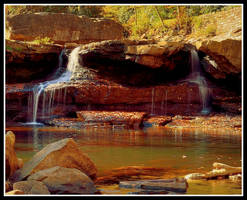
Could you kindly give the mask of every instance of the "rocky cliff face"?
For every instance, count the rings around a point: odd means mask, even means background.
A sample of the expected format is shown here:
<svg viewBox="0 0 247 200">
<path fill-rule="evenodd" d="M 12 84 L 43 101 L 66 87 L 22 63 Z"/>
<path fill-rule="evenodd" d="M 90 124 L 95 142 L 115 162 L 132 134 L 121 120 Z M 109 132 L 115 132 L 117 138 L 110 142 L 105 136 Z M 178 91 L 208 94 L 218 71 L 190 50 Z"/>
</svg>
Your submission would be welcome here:
<svg viewBox="0 0 247 200">
<path fill-rule="evenodd" d="M 77 49 L 71 80 L 67 82 L 49 85 L 45 90 L 47 91 L 46 95 L 53 95 L 53 108 L 51 112 L 51 116 L 76 117 L 76 112 L 83 110 L 134 111 L 139 111 L 153 114 L 176 115 L 174 114 L 193 115 L 198 115 L 202 109 L 203 105 L 203 100 L 201 88 L 197 81 L 191 81 L 190 78 L 192 60 L 191 59 L 192 50 L 197 50 L 201 65 L 201 75 L 205 78 L 207 89 L 207 103 L 214 112 L 228 112 L 237 114 L 241 114 L 241 38 L 235 38 L 219 40 L 219 38 L 208 38 L 208 40 L 192 42 L 190 41 L 180 42 L 175 42 L 148 40 L 137 41 L 123 40 L 110 40 L 81 45 Z M 27 109 L 29 96 L 35 83 L 26 83 L 24 84 L 8 84 L 6 92 L 7 106 L 7 120 L 20 121 L 26 121 L 28 117 Z M 26 53 L 26 50 L 18 54 L 13 54 L 7 48 L 8 56 L 7 68 L 18 59 L 10 59 L 14 56 L 24 60 L 22 55 Z M 63 65 L 67 66 L 68 59 L 67 57 L 73 50 L 72 48 L 66 50 L 63 60 Z M 45 48 L 47 52 L 55 52 L 58 56 L 58 50 L 63 48 L 54 46 Z M 41 116 L 43 94 L 41 94 L 39 103 L 38 116 Z M 42 53 L 42 50 L 37 47 L 34 51 L 29 51 L 30 55 L 37 55 L 33 52 Z M 30 65 L 35 64 L 35 60 L 41 61 L 34 56 L 35 59 L 29 59 L 27 60 Z M 8 78 L 14 82 L 20 79 Z M 12 69 L 6 76 L 11 77 Z M 36 73 L 40 72 L 38 66 Z"/>
<path fill-rule="evenodd" d="M 37 81 L 42 79 L 46 79 L 50 75 L 58 68 L 59 55 L 62 49 L 62 45 L 38 45 L 26 43 L 27 42 L 6 40 L 5 47 L 6 45 L 6 60 L 5 58 L 6 64 L 6 83 L 25 83 L 33 81 Z"/>
<path fill-rule="evenodd" d="M 106 19 L 97 19 L 89 18 L 85 16 L 77 16 L 72 14 L 56 13 L 35 13 L 33 14 L 26 14 L 11 16 L 7 17 L 6 21 L 7 35 L 7 39 L 16 40 L 27 41 L 31 41 L 38 37 L 42 38 L 44 37 L 48 37 L 56 43 L 62 44 L 67 43 L 74 42 L 82 44 L 96 41 L 120 39 L 123 38 L 123 32 L 124 30 L 122 26 L 112 20 Z"/>
</svg>

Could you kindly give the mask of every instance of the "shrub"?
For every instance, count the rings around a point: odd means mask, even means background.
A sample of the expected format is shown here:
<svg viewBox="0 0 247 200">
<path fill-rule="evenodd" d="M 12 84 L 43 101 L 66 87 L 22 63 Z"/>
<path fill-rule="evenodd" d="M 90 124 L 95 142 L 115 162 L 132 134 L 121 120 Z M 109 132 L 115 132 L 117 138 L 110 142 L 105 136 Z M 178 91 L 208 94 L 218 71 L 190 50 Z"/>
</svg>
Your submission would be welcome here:
<svg viewBox="0 0 247 200">
<path fill-rule="evenodd" d="M 210 24 L 206 27 L 205 32 L 205 34 L 208 36 L 215 36 L 216 34 L 216 32 L 217 28 L 215 24 Z"/>
<path fill-rule="evenodd" d="M 201 29 L 203 25 L 203 19 L 200 17 L 194 17 L 192 21 L 193 26 L 195 31 Z"/>
<path fill-rule="evenodd" d="M 53 41 L 48 37 L 41 38 L 40 36 L 38 37 L 36 37 L 35 40 L 34 40 L 30 43 L 36 44 L 40 44 L 38 45 L 43 44 L 52 44 L 55 42 Z"/>
</svg>

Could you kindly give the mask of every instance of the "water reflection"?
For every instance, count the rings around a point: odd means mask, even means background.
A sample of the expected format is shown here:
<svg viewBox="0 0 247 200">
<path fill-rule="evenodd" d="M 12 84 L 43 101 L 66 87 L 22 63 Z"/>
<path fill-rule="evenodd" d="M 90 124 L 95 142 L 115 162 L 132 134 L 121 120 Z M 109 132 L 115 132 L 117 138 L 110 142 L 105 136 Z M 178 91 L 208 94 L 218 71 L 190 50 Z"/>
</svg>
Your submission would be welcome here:
<svg viewBox="0 0 247 200">
<path fill-rule="evenodd" d="M 8 130 L 12 130 L 16 136 L 16 144 L 15 144 L 17 156 L 21 158 L 26 162 L 36 153 L 48 144 L 64 138 L 73 138 L 77 143 L 83 152 L 87 153 L 92 160 L 96 165 L 98 169 L 98 175 L 102 175 L 111 169 L 126 166 L 144 166 L 170 169 L 175 170 L 179 170 L 184 174 L 195 172 L 206 172 L 212 170 L 212 163 L 219 162 L 234 166 L 241 166 L 241 136 L 231 135 L 224 135 L 205 134 L 196 129 L 190 129 L 190 131 L 180 128 L 176 129 L 156 128 L 151 127 L 140 130 L 117 129 L 88 127 L 80 130 L 64 128 L 45 127 L 39 126 L 35 127 L 8 127 Z M 208 192 L 216 192 L 211 189 L 207 187 Z M 197 191 L 192 190 L 192 193 Z"/>
</svg>

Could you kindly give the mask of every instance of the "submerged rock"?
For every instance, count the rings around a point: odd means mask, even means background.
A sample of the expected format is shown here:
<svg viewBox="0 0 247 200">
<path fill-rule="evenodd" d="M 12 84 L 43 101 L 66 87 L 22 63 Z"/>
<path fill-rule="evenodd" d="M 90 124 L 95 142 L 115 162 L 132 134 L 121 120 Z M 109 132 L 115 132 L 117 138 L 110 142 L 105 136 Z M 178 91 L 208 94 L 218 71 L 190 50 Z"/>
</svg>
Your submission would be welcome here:
<svg viewBox="0 0 247 200">
<path fill-rule="evenodd" d="M 100 177 L 97 178 L 96 183 L 97 184 L 113 184 L 121 182 L 119 181 L 132 180 L 137 180 L 141 178 L 142 177 L 146 177 L 151 178 L 149 177 L 156 178 L 162 176 L 166 171 L 165 169 L 161 168 L 150 167 L 136 166 L 128 166 L 126 167 L 122 167 L 113 169 L 108 175 Z"/>
<path fill-rule="evenodd" d="M 29 181 L 33 180 L 40 181 L 47 186 L 48 190 L 53 194 L 93 194 L 97 191 L 92 180 L 85 174 L 79 170 L 74 168 L 69 168 L 59 167 L 58 166 L 51 168 L 42 170 L 35 173 L 28 177 Z"/>
<path fill-rule="evenodd" d="M 27 180 L 29 181 L 23 181 L 17 182 L 13 184 L 13 189 L 16 190 L 20 190 L 24 192 L 24 194 L 50 194 L 49 190 L 48 189 L 45 184 L 39 181 L 31 180 Z"/>
<path fill-rule="evenodd" d="M 23 168 L 17 171 L 11 178 L 12 181 L 18 181 L 22 180 L 26 178 L 32 174 L 38 171 L 56 166 L 59 166 L 69 168 L 75 168 L 83 172 L 93 179 L 96 177 L 97 170 L 95 165 L 88 156 L 81 151 L 75 142 L 72 138 L 66 138 L 53 143 L 49 144 L 40 151 L 33 156 L 29 161 L 24 164 Z"/>
<path fill-rule="evenodd" d="M 119 183 L 119 187 L 128 188 L 134 188 L 144 190 L 150 190 L 155 192 L 156 190 L 161 191 L 167 191 L 179 193 L 185 193 L 187 190 L 188 185 L 186 180 L 182 178 L 176 178 L 172 179 L 164 179 L 150 180 L 132 181 L 127 181 L 121 182 Z"/>
</svg>

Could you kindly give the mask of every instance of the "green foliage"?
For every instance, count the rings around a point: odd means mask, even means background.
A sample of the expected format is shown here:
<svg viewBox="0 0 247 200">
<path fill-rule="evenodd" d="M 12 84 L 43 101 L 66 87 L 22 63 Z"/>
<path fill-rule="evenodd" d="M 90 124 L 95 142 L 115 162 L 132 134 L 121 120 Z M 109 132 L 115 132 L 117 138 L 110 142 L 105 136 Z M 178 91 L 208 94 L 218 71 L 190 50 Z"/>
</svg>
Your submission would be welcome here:
<svg viewBox="0 0 247 200">
<path fill-rule="evenodd" d="M 213 12 L 221 11 L 225 6 L 219 5 L 217 6 L 202 6 L 201 9 L 200 14 L 205 14 Z"/>
<path fill-rule="evenodd" d="M 198 30 L 202 28 L 203 26 L 203 20 L 199 15 L 198 17 L 194 17 L 192 21 L 192 24 L 195 30 Z"/>
<path fill-rule="evenodd" d="M 85 15 L 89 17 L 100 17 L 102 6 L 62 6 L 58 5 L 48 6 L 43 5 L 41 6 L 17 5 L 19 6 L 8 6 L 6 7 L 7 15 L 29 14 L 31 13 L 40 12 L 44 12 L 63 13 L 68 13 L 78 15 Z"/>
<path fill-rule="evenodd" d="M 7 45 L 6 48 L 6 50 L 14 52 L 13 51 L 21 52 L 22 50 L 22 48 L 20 47 L 16 47 L 14 48 Z"/>
<path fill-rule="evenodd" d="M 111 19 L 121 23 L 125 30 L 126 36 L 135 37 L 139 37 L 143 36 L 146 38 L 150 38 L 157 34 L 189 34 L 192 32 L 192 28 L 196 31 L 206 33 L 207 35 L 211 35 L 215 32 L 214 28 L 209 26 L 206 31 L 202 29 L 209 23 L 201 19 L 200 15 L 232 8 L 235 6 L 213 5 L 184 5 L 179 5 L 142 5 L 105 5 L 101 6 L 95 5 L 96 6 L 80 5 L 55 5 L 49 6 L 43 5 L 39 6 L 33 5 L 22 5 L 14 6 L 10 5 L 6 7 L 7 14 L 16 14 L 40 12 L 69 13 L 77 15 L 84 15 L 90 17 L 102 17 Z M 50 43 L 51 41 L 38 38 L 35 42 L 40 43 Z"/>
<path fill-rule="evenodd" d="M 13 48 L 9 46 L 6 46 L 6 50 L 11 51 L 13 51 Z"/>
<path fill-rule="evenodd" d="M 53 44 L 54 42 L 48 37 L 40 38 L 42 37 L 36 37 L 35 40 L 34 40 L 30 43 L 34 44 L 38 44 L 39 45 L 43 44 L 50 45 L 48 44 Z"/>
<path fill-rule="evenodd" d="M 210 24 L 206 27 L 205 32 L 205 34 L 208 36 L 215 36 L 216 34 L 217 28 L 215 24 Z"/>
</svg>

